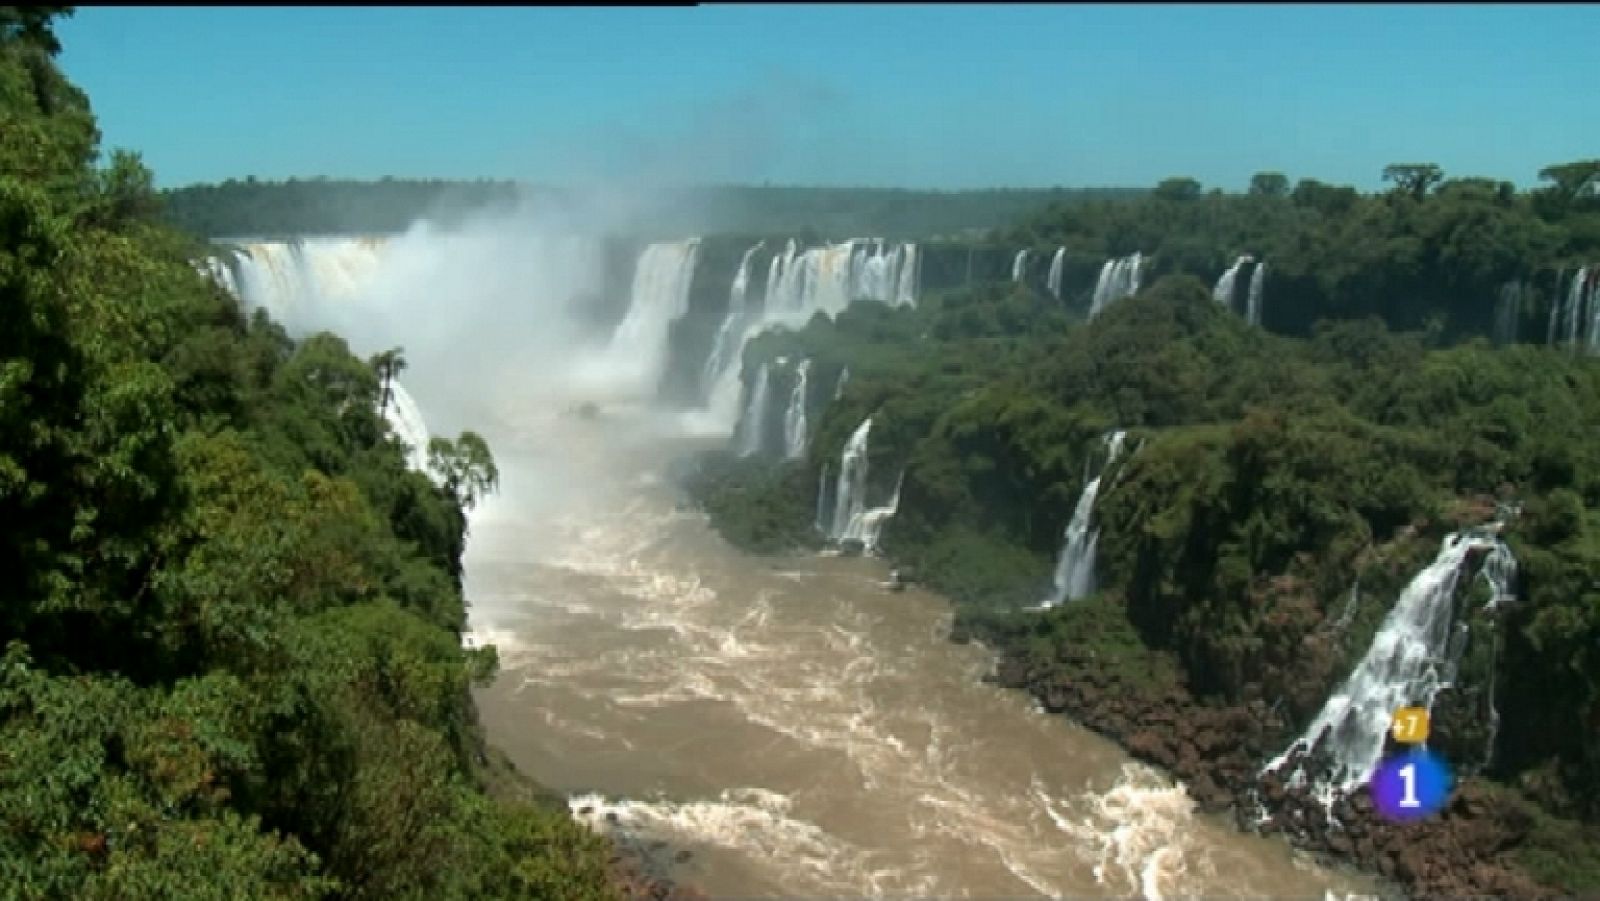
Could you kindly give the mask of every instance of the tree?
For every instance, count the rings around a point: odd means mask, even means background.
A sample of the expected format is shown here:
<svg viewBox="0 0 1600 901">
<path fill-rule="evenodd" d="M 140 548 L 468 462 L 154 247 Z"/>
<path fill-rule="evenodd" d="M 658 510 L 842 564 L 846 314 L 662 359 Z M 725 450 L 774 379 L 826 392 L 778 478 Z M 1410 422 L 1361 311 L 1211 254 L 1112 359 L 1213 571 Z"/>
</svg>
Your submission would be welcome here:
<svg viewBox="0 0 1600 901">
<path fill-rule="evenodd" d="M 454 444 L 438 436 L 431 438 L 428 450 L 430 468 L 442 479 L 444 488 L 464 511 L 472 509 L 479 500 L 496 490 L 498 486 L 498 471 L 486 442 L 473 431 L 464 431 Z"/>
<path fill-rule="evenodd" d="M 1186 201 L 1199 197 L 1202 192 L 1202 184 L 1194 179 L 1186 177 L 1175 177 L 1166 179 L 1160 182 L 1154 192 L 1157 197 L 1179 201 Z"/>
<path fill-rule="evenodd" d="M 379 410 L 380 415 L 385 414 L 392 395 L 392 381 L 407 368 L 403 347 L 396 347 L 374 355 L 369 362 L 380 380 L 381 386 Z"/>
<path fill-rule="evenodd" d="M 1426 195 L 1429 188 L 1443 179 L 1443 171 L 1437 164 L 1390 164 L 1383 169 L 1383 180 L 1396 182 L 1396 189 L 1420 200 Z"/>
<path fill-rule="evenodd" d="M 1283 197 L 1289 193 L 1289 182 L 1286 176 L 1280 172 L 1258 172 L 1251 179 L 1248 193 L 1252 195 L 1274 197 Z"/>
<path fill-rule="evenodd" d="M 1541 180 L 1554 182 L 1554 187 L 1568 197 L 1573 197 L 1587 189 L 1591 191 L 1595 190 L 1597 176 L 1600 176 L 1600 158 L 1549 166 L 1541 170 L 1537 175 Z"/>
<path fill-rule="evenodd" d="M 0 6 L 0 44 L 19 40 L 34 44 L 51 56 L 58 54 L 61 48 L 52 30 L 51 20 L 57 17 L 71 17 L 75 8 L 68 6 L 42 6 L 32 7 Z"/>
</svg>

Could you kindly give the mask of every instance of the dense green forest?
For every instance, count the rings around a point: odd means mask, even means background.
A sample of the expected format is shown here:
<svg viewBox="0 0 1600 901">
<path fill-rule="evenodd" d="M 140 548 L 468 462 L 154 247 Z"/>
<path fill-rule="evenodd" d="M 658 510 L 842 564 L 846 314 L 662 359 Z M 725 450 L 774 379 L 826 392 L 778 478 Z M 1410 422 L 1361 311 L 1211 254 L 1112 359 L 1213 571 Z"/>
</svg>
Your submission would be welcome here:
<svg viewBox="0 0 1600 901">
<path fill-rule="evenodd" d="M 771 397 L 788 397 L 797 361 L 809 357 L 813 438 L 803 461 L 708 454 L 688 484 L 726 537 L 763 554 L 819 546 L 814 518 L 823 468 L 836 478 L 845 439 L 870 414 L 870 503 L 882 503 L 904 472 L 899 512 L 885 527 L 881 547 L 896 566 L 956 600 L 956 638 L 979 637 L 999 648 L 1014 682 L 1073 714 L 1072 693 L 1105 689 L 1114 723 L 1135 707 L 1183 702 L 1205 711 L 1256 711 L 1272 724 L 1238 760 L 1240 787 L 1296 736 L 1361 656 L 1401 587 L 1435 555 L 1446 532 L 1506 516 L 1506 540 L 1522 565 L 1514 603 L 1490 617 L 1476 588 L 1460 676 L 1436 706 L 1438 746 L 1490 805 L 1500 832 L 1488 850 L 1454 851 L 1560 892 L 1600 892 L 1600 511 L 1600 360 L 1560 348 L 1491 345 L 1481 332 L 1442 328 L 1437 316 L 1482 308 L 1484 297 L 1456 298 L 1450 286 L 1600 257 L 1600 204 L 1571 194 L 1600 162 L 1549 169 L 1550 186 L 1522 195 L 1471 180 L 1373 195 L 1265 176 L 1248 196 L 1203 195 L 1192 183 L 1166 183 L 1147 199 L 1047 211 L 1003 237 L 1025 245 L 1066 243 L 1096 257 L 1142 250 L 1168 256 L 1166 272 L 1089 321 L 1029 284 L 987 281 L 923 297 L 916 309 L 857 302 L 836 319 L 759 337 L 746 349 L 745 375 L 769 363 Z M 1300 336 L 1256 328 L 1212 299 L 1209 281 L 1227 253 L 1263 252 L 1284 277 L 1326 294 Z M 1107 431 L 1127 428 L 1132 452 L 1114 470 L 1098 501 L 1100 591 L 1047 612 L 1023 610 L 1048 595 L 1053 564 L 1090 463 L 1099 467 Z M 1195 761 L 1171 761 L 1186 778 L 1225 779 Z M 1404 878 L 1421 894 L 1449 893 L 1417 871 Z M 1142 737 L 1158 761 L 1164 726 Z M 1433 833 L 1418 827 L 1396 841 L 1426 842 Z M 838 400 L 831 395 L 846 365 L 851 377 Z"/>
<path fill-rule="evenodd" d="M 99 135 L 86 97 L 57 70 L 51 20 L 69 9 L 0 7 L 0 517 L 6 524 L 0 547 L 0 894 L 14 898 L 468 897 L 609 897 L 604 844 L 528 788 L 521 799 L 493 800 L 468 688 L 495 670 L 493 650 L 462 650 L 464 508 L 494 483 L 493 460 L 475 435 L 434 443 L 440 485 L 405 468 L 402 449 L 377 412 L 380 377 L 332 334 L 295 343 L 263 316 L 246 320 L 233 300 L 192 269 L 199 243 L 157 221 L 158 198 L 137 155 L 116 150 L 99 169 Z"/>
<path fill-rule="evenodd" d="M 872 188 L 713 186 L 694 188 L 662 188 L 633 198 L 628 212 L 617 211 L 606 228 L 616 234 L 675 237 L 695 233 L 874 235 L 903 239 L 981 234 L 1053 204 L 1065 206 L 1097 199 L 1137 196 L 1145 191 L 1122 189 L 1000 189 L 944 192 Z M 582 202 L 577 191 L 504 182 L 457 182 L 384 179 L 376 182 L 318 179 L 269 182 L 250 178 L 213 185 L 194 185 L 162 192 L 167 220 L 192 233 L 212 238 L 401 232 L 418 217 L 452 225 L 469 214 L 508 209 L 524 199 L 534 211 Z"/>
</svg>

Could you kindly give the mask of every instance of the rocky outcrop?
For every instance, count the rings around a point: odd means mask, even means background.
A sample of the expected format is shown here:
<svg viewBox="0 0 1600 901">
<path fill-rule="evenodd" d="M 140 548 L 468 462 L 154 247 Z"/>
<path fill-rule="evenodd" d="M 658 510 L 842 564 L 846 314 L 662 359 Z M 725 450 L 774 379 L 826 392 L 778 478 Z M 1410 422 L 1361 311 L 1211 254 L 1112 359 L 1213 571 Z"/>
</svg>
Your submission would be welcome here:
<svg viewBox="0 0 1600 901">
<path fill-rule="evenodd" d="M 1243 829 L 1284 833 L 1298 845 L 1328 858 L 1352 862 L 1394 884 L 1413 898 L 1437 898 L 1492 895 L 1525 898 L 1555 897 L 1557 893 L 1536 882 L 1510 860 L 1509 852 L 1526 837 L 1532 825 L 1525 810 L 1476 779 L 1464 780 L 1441 815 L 1420 823 L 1396 824 L 1379 818 L 1365 792 L 1337 802 L 1332 823 L 1321 805 L 1303 789 L 1293 789 L 1272 774 L 1259 778 L 1260 767 L 1287 743 L 1289 728 L 1278 709 L 1259 700 L 1233 707 L 1203 704 L 1181 686 L 1154 691 L 1080 667 L 1072 677 L 1031 667 L 1019 657 L 1008 656 L 999 661 L 994 682 L 1028 691 L 1050 712 L 1065 715 L 1122 744 L 1132 756 L 1166 770 L 1184 782 L 1200 810 L 1216 813 L 1232 812 Z M 1264 823 L 1257 820 L 1263 809 L 1271 814 Z"/>
</svg>

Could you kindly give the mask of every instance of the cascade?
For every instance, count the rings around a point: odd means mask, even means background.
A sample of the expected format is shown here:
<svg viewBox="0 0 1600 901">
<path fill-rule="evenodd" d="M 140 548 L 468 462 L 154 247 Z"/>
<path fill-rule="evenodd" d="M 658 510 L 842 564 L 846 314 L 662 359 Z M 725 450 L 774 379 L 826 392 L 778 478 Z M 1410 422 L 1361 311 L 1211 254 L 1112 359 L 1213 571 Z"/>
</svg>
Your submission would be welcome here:
<svg viewBox="0 0 1600 901">
<path fill-rule="evenodd" d="M 833 393 L 833 399 L 837 400 L 841 398 L 845 387 L 850 375 L 848 366 L 844 366 L 841 371 Z"/>
<path fill-rule="evenodd" d="M 326 324 L 326 318 L 332 311 L 325 304 L 350 300 L 370 281 L 378 269 L 387 241 L 373 238 L 318 238 L 279 242 L 245 243 L 234 255 L 234 280 L 238 296 L 249 310 L 263 308 L 295 338 Z"/>
<path fill-rule="evenodd" d="M 1261 323 L 1262 302 L 1267 263 L 1263 261 L 1255 266 L 1248 288 L 1246 317 L 1248 324 L 1259 327 Z"/>
<path fill-rule="evenodd" d="M 753 388 L 749 393 L 747 405 L 741 418 L 737 424 L 736 433 L 738 444 L 738 452 L 740 456 L 750 456 L 764 451 L 769 399 L 769 364 L 763 363 L 759 371 Z"/>
<path fill-rule="evenodd" d="M 1567 322 L 1567 342 L 1575 348 L 1578 340 L 1579 324 L 1582 313 L 1587 268 L 1580 268 L 1574 277 L 1571 283 L 1564 311 Z"/>
<path fill-rule="evenodd" d="M 709 400 L 708 406 L 716 407 L 715 391 L 718 376 L 728 367 L 735 365 L 734 351 L 742 349 L 742 337 L 750 314 L 747 308 L 747 297 L 752 256 L 764 246 L 764 242 L 759 242 L 744 252 L 730 288 L 728 308 L 702 372 L 701 382 L 703 395 Z"/>
<path fill-rule="evenodd" d="M 1495 310 L 1493 338 L 1496 344 L 1503 345 L 1515 343 L 1517 339 L 1518 326 L 1520 319 L 1523 294 L 1523 284 L 1519 281 L 1509 281 L 1502 285 Z"/>
<path fill-rule="evenodd" d="M 670 325 L 687 312 L 690 288 L 699 248 L 699 238 L 686 241 L 650 244 L 643 251 L 635 269 L 627 314 L 612 335 L 607 356 L 611 367 L 626 374 L 628 380 L 644 390 L 654 390 L 661 380 L 668 361 Z"/>
<path fill-rule="evenodd" d="M 419 407 L 404 386 L 396 379 L 391 379 L 389 404 L 381 412 L 392 430 L 407 448 L 407 462 L 410 470 L 428 474 L 428 447 L 430 436 L 426 422 Z"/>
<path fill-rule="evenodd" d="M 1557 274 L 1548 316 L 1547 335 L 1547 345 L 1554 346 L 1556 342 L 1557 327 L 1562 305 L 1560 292 L 1566 269 L 1562 268 Z"/>
<path fill-rule="evenodd" d="M 1465 623 L 1455 627 L 1455 597 L 1463 570 L 1474 552 L 1488 552 L 1480 573 L 1492 585 L 1494 606 L 1510 596 L 1516 561 L 1499 537 L 1500 523 L 1447 535 L 1435 559 L 1411 580 L 1381 624 L 1368 651 L 1342 685 L 1334 692 L 1302 735 L 1262 770 L 1276 771 L 1298 755 L 1317 753 L 1318 763 L 1299 755 L 1290 782 L 1299 785 L 1311 777 L 1325 805 L 1368 782 L 1380 759 L 1393 712 L 1403 706 L 1422 706 L 1430 709 L 1438 692 L 1452 682 L 1466 635 Z"/>
<path fill-rule="evenodd" d="M 858 533 L 861 519 L 865 512 L 865 495 L 868 472 L 867 447 L 872 420 L 869 416 L 860 424 L 847 441 L 841 454 L 841 467 L 837 477 L 834 508 L 829 535 L 833 541 L 840 542 L 852 536 L 852 525 L 857 526 Z"/>
<path fill-rule="evenodd" d="M 811 360 L 807 357 L 796 367 L 794 384 L 784 420 L 785 455 L 788 460 L 804 458 L 808 437 L 808 427 L 806 407 L 808 392 L 809 371 L 811 367 Z"/>
<path fill-rule="evenodd" d="M 1090 317 L 1095 317 L 1112 301 L 1138 293 L 1140 285 L 1141 268 L 1144 261 L 1140 253 L 1136 252 L 1126 257 L 1110 259 L 1103 265 L 1092 297 Z"/>
<path fill-rule="evenodd" d="M 914 244 L 898 244 L 888 248 L 881 239 L 848 241 L 800 251 L 792 238 L 781 254 L 775 254 L 770 262 L 761 312 L 745 316 L 743 328 L 731 329 L 725 351 L 717 356 L 717 372 L 710 380 L 707 408 L 724 427 L 733 419 L 740 378 L 739 368 L 745 346 L 759 333 L 778 326 L 799 330 L 818 312 L 835 317 L 846 305 L 863 299 L 898 305 L 915 305 L 917 250 Z"/>
<path fill-rule="evenodd" d="M 819 533 L 828 534 L 830 530 L 831 517 L 826 507 L 828 496 L 828 486 L 829 462 L 825 460 L 819 476 L 815 521 L 815 526 Z"/>
<path fill-rule="evenodd" d="M 1029 254 L 1029 250 L 1025 249 L 1019 251 L 1015 254 L 1012 266 L 1011 279 L 1014 282 L 1022 282 L 1026 271 L 1026 265 Z"/>
<path fill-rule="evenodd" d="M 1063 266 L 1066 247 L 1062 246 L 1057 249 L 1052 257 L 1047 276 L 1047 290 L 1057 300 L 1061 300 Z"/>
<path fill-rule="evenodd" d="M 1242 267 L 1246 264 L 1252 262 L 1252 257 L 1248 255 L 1240 255 L 1235 261 L 1219 278 L 1213 290 L 1213 298 L 1215 302 L 1226 307 L 1230 310 L 1234 309 L 1234 299 L 1237 277 Z"/>
<path fill-rule="evenodd" d="M 870 555 L 877 553 L 879 541 L 884 524 L 897 513 L 904 477 L 903 469 L 896 481 L 896 486 L 888 503 L 881 507 L 869 508 L 864 511 L 857 529 L 848 530 L 844 540 L 855 539 L 862 542 L 863 553 Z"/>
<path fill-rule="evenodd" d="M 1091 527 L 1092 514 L 1102 480 L 1116 461 L 1124 446 L 1126 435 L 1125 430 L 1117 430 L 1104 437 L 1108 456 L 1097 475 L 1085 485 L 1066 530 L 1062 549 L 1057 563 L 1051 596 L 1039 605 L 1040 609 L 1048 609 L 1068 600 L 1078 600 L 1094 591 L 1094 565 L 1099 533 Z"/>
</svg>

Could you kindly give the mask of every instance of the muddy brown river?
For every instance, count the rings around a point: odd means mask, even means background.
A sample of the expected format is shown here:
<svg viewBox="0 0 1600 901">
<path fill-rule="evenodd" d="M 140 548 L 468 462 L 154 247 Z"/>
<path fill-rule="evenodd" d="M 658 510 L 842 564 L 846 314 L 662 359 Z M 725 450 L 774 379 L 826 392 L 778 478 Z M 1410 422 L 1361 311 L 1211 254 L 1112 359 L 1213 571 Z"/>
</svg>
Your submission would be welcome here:
<svg viewBox="0 0 1600 901">
<path fill-rule="evenodd" d="M 485 431 L 502 467 L 502 492 L 475 512 L 466 556 L 473 639 L 499 647 L 502 673 L 476 696 L 489 738 L 531 777 L 569 796 L 572 808 L 594 827 L 691 851 L 680 877 L 719 897 L 828 896 L 868 897 L 1255 896 L 1324 898 L 1373 891 L 1363 876 L 1319 867 L 1278 840 L 1242 834 L 1227 821 L 1196 813 L 1182 786 L 1064 718 L 1042 714 L 1028 697 L 980 681 L 993 660 L 981 647 L 949 644 L 950 605 L 927 592 L 888 592 L 881 561 L 819 557 L 757 558 L 733 550 L 683 501 L 671 471 L 673 460 L 723 439 L 686 437 L 677 425 L 641 411 L 612 410 L 589 422 L 528 405 Z"/>
</svg>

